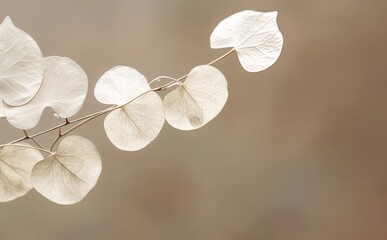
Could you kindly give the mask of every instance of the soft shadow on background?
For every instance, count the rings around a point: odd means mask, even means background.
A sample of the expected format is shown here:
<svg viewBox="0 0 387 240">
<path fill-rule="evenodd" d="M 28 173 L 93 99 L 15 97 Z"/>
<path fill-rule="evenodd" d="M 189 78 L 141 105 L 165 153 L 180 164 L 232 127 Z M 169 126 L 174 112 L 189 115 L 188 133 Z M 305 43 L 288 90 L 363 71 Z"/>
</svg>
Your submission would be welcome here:
<svg viewBox="0 0 387 240">
<path fill-rule="evenodd" d="M 209 49 L 209 37 L 216 24 L 233 13 L 247 9 L 266 11 L 279 10 L 278 22 L 285 39 L 282 55 L 274 66 L 264 72 L 253 74 L 245 72 L 234 55 L 216 65 L 228 78 L 230 96 L 225 108 L 218 117 L 200 130 L 189 132 L 175 130 L 166 124 L 158 138 L 146 148 L 137 152 L 120 152 L 108 141 L 103 130 L 103 119 L 96 120 L 76 133 L 92 140 L 98 147 L 103 159 L 103 171 L 97 186 L 81 203 L 71 206 L 61 206 L 50 202 L 34 191 L 15 201 L 0 204 L 0 240 L 22 240 L 115 239 L 156 240 L 367 240 L 387 240 L 387 69 L 386 65 L 387 41 L 385 1 L 315 0 L 237 0 L 196 0 L 62 1 L 0 1 L 0 17 L 10 16 L 16 25 L 30 34 L 37 41 L 45 56 L 55 55 L 71 57 L 83 67 L 89 78 L 89 95 L 78 117 L 105 108 L 93 98 L 93 89 L 98 77 L 115 65 L 126 65 L 136 68 L 150 80 L 159 75 L 178 77 L 188 72 L 195 66 L 209 62 L 227 51 Z M 0 120 L 0 143 L 20 137 L 19 133 Z M 44 115 L 44 119 L 34 132 L 57 123 L 49 109 Z M 53 135 L 40 140 L 47 144 Z"/>
</svg>

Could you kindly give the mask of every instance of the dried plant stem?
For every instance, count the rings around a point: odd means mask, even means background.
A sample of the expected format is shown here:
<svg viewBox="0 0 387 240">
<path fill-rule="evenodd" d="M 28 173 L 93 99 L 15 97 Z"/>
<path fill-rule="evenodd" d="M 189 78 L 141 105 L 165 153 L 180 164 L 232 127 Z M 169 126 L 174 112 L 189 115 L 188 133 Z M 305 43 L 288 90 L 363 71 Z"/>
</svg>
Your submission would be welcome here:
<svg viewBox="0 0 387 240">
<path fill-rule="evenodd" d="M 235 51 L 235 48 L 233 48 L 225 54 L 214 60 L 207 64 L 208 65 L 212 65 L 216 63 L 230 55 Z"/>
<path fill-rule="evenodd" d="M 21 144 L 2 144 L 4 145 L 0 145 L 0 148 L 10 146 L 15 147 L 28 148 L 37 150 L 45 152 L 51 155 L 55 154 L 53 152 L 48 150 L 44 148 L 35 147 Z"/>
<path fill-rule="evenodd" d="M 178 83 L 179 83 L 181 82 L 177 81 L 177 79 L 167 76 L 159 76 L 157 77 L 150 82 L 149 81 L 149 85 L 151 85 L 155 82 L 158 82 L 162 79 L 166 79 L 174 81 Z"/>
<path fill-rule="evenodd" d="M 35 149 L 52 154 L 52 150 L 56 143 L 64 136 L 80 127 L 90 121 L 103 115 L 124 107 L 126 105 L 132 102 L 143 95 L 149 92 L 154 91 L 162 91 L 172 87 L 176 85 L 182 84 L 181 81 L 187 78 L 188 74 L 187 74 L 176 79 L 171 77 L 165 76 L 160 76 L 151 81 L 150 84 L 161 79 L 167 79 L 171 80 L 171 81 L 163 85 L 149 90 L 141 94 L 135 98 L 126 103 L 122 105 L 116 105 L 100 111 L 72 120 L 66 118 L 65 122 L 53 127 L 32 135 L 28 135 L 24 129 L 23 131 L 25 136 L 0 146 L 11 146 L 26 147 Z M 57 130 L 59 128 L 59 134 L 54 140 L 50 147 L 50 151 L 45 148 L 34 139 L 35 138 L 50 132 Z M 230 55 L 236 50 L 234 48 L 229 51 L 223 55 L 207 64 L 208 65 L 212 65 L 216 63 Z M 39 147 L 32 147 L 24 145 L 17 144 L 15 143 L 30 139 Z M 62 128 L 73 124 L 77 124 L 65 131 L 62 131 Z"/>
<path fill-rule="evenodd" d="M 43 148 L 44 148 L 42 145 L 33 138 L 30 138 L 30 137 L 27 132 L 26 130 L 22 130 L 25 135 L 26 138 L 29 139 L 35 143 L 38 147 Z"/>
</svg>

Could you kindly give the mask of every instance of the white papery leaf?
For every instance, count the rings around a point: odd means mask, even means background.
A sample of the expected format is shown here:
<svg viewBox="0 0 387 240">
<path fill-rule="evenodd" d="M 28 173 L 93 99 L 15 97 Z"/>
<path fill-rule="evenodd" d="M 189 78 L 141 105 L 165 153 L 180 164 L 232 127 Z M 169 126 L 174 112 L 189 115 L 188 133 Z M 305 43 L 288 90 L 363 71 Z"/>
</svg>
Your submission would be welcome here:
<svg viewBox="0 0 387 240">
<path fill-rule="evenodd" d="M 101 103 L 118 105 L 123 107 L 110 113 L 106 118 L 104 123 L 105 131 L 110 141 L 119 149 L 127 151 L 136 151 L 146 146 L 157 137 L 164 123 L 165 119 L 163 106 L 161 98 L 154 92 L 150 91 L 150 87 L 145 77 L 135 69 L 123 66 L 117 66 L 106 72 L 98 81 L 95 88 L 95 96 Z"/>
<path fill-rule="evenodd" d="M 175 128 L 182 130 L 193 130 L 201 127 L 217 116 L 222 109 L 226 102 L 228 97 L 227 82 L 223 74 L 219 70 L 214 67 L 206 65 L 194 67 L 188 75 L 186 81 L 167 95 L 164 99 L 165 116 L 168 123 Z"/>
<path fill-rule="evenodd" d="M 237 52 L 241 64 L 246 71 L 252 72 L 256 72 L 264 70 L 274 64 L 279 57 L 283 46 L 283 38 L 277 24 L 277 12 L 259 12 L 248 10 L 246 10 L 232 15 L 219 23 L 214 30 L 211 36 L 210 40 L 212 48 L 234 48 Z"/>
<path fill-rule="evenodd" d="M 0 118 L 1 118 L 5 117 L 3 103 L 0 98 Z"/>
<path fill-rule="evenodd" d="M 12 146 L 6 146 L 0 149 L 0 202 L 5 202 L 13 200 L 26 194 L 30 190 L 32 189 L 31 178 L 31 171 L 34 165 L 39 161 L 43 159 L 43 157 L 38 150 L 28 148 Z M 23 142 L 23 145 L 30 146 L 29 144 Z"/>
<path fill-rule="evenodd" d="M 82 200 L 96 184 L 101 172 L 102 166 L 101 159 L 97 149 L 91 141 L 79 136 L 67 136 L 60 143 L 55 154 L 37 163 L 33 168 L 31 177 L 34 188 L 42 195 L 55 203 L 67 205 L 76 203 Z"/>
<path fill-rule="evenodd" d="M 119 149 L 127 151 L 135 151 L 143 148 L 155 139 L 164 125 L 165 119 L 162 100 L 156 92 L 149 92 L 137 98 L 132 102 L 128 104 L 124 107 L 113 111 L 106 118 L 104 124 L 106 133 L 111 142 Z"/>
<path fill-rule="evenodd" d="M 71 59 L 64 57 L 53 56 L 44 58 L 44 76 L 42 85 L 35 97 L 29 103 L 17 107 L 13 107 L 6 104 L 4 105 L 6 117 L 10 124 L 19 129 L 29 129 L 35 127 L 38 123 L 41 117 L 43 110 L 47 107 L 51 107 L 60 117 L 65 118 L 71 117 L 78 112 L 82 105 L 86 96 L 88 83 L 87 76 L 80 66 Z"/>
<path fill-rule="evenodd" d="M 143 93 L 150 89 L 149 85 L 145 77 L 140 73 L 136 70 L 132 68 L 124 66 L 116 66 L 108 71 L 100 77 L 95 87 L 95 96 L 98 101 L 105 104 L 122 105 L 128 102 Z"/>
<path fill-rule="evenodd" d="M 41 84 L 43 76 L 43 59 L 41 51 L 35 41 L 26 33 L 15 26 L 9 17 L 7 16 L 0 26 L 0 100 L 2 99 L 7 103 L 14 106 L 18 106 L 26 103 L 32 99 L 37 92 Z"/>
</svg>

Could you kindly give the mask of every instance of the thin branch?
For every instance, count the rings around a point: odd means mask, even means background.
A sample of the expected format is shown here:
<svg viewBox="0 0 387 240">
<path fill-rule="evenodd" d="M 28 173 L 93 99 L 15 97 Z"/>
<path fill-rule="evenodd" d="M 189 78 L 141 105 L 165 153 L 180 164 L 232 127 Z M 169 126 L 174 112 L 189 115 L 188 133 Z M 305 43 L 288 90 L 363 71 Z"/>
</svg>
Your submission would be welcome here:
<svg viewBox="0 0 387 240">
<path fill-rule="evenodd" d="M 54 152 L 52 152 L 46 149 L 42 148 L 36 147 L 20 144 L 2 144 L 4 145 L 0 145 L 0 149 L 1 148 L 8 146 L 17 147 L 26 148 L 33 149 L 48 153 L 48 154 L 53 155 L 54 155 Z"/>
<path fill-rule="evenodd" d="M 54 140 L 50 147 L 50 151 L 54 150 L 53 149 L 53 148 L 58 141 L 63 135 L 61 132 L 60 134 L 58 134 L 56 138 Z"/>
<path fill-rule="evenodd" d="M 8 144 L 12 144 L 23 141 L 23 140 L 32 139 L 47 133 L 50 132 L 51 132 L 57 129 L 66 125 L 68 124 L 64 123 L 63 124 L 56 126 L 53 127 L 43 131 L 36 134 L 30 135 L 29 138 L 25 137 L 25 136 L 21 138 L 20 138 L 8 143 Z"/>
<path fill-rule="evenodd" d="M 97 116 L 98 116 L 107 112 L 109 112 L 117 106 L 115 105 L 113 106 L 112 106 L 106 109 L 93 113 L 77 119 L 73 120 L 67 120 L 66 125 L 76 123 L 92 117 Z"/>
<path fill-rule="evenodd" d="M 216 63 L 225 58 L 231 54 L 235 51 L 235 48 L 232 48 L 230 51 L 216 59 L 207 64 L 208 65 L 212 65 Z"/>
<path fill-rule="evenodd" d="M 75 130 L 86 123 L 96 118 L 105 114 L 124 107 L 128 104 L 134 101 L 146 93 L 154 91 L 155 90 L 151 89 L 139 95 L 133 99 L 122 105 L 117 105 L 107 109 L 103 111 L 101 111 L 97 114 L 86 119 L 73 127 L 62 133 L 62 136 L 66 135 L 71 132 Z"/>
<path fill-rule="evenodd" d="M 101 111 L 97 114 L 86 119 L 80 123 L 71 128 L 66 131 L 62 133 L 63 136 L 67 134 L 81 126 L 90 121 L 105 114 L 117 109 L 121 107 L 116 106 L 107 109 L 103 111 Z"/>
<path fill-rule="evenodd" d="M 172 77 L 166 76 L 159 76 L 157 77 L 150 82 L 149 81 L 149 85 L 150 85 L 156 81 L 158 81 L 158 82 L 162 79 L 166 79 L 171 80 L 177 83 L 181 84 L 181 82 L 176 79 Z"/>
<path fill-rule="evenodd" d="M 8 143 L 8 144 L 12 144 L 23 141 L 31 138 L 27 138 L 25 135 L 24 137 L 20 138 Z"/>
<path fill-rule="evenodd" d="M 166 76 L 162 76 L 158 77 L 150 82 L 151 84 L 158 79 L 164 78 L 172 81 L 159 87 L 154 88 L 147 91 L 141 94 L 135 98 L 126 103 L 122 105 L 115 105 L 108 108 L 79 118 L 74 120 L 65 119 L 65 122 L 35 134 L 31 135 L 27 135 L 21 138 L 15 140 L 5 145 L 0 145 L 0 147 L 8 145 L 16 146 L 13 144 L 20 142 L 24 140 L 30 139 L 32 140 L 37 137 L 61 128 L 68 125 L 80 122 L 80 123 L 76 125 L 64 132 L 60 132 L 59 136 L 56 138 L 50 148 L 51 150 L 59 139 L 63 136 L 73 131 L 88 122 L 96 118 L 105 114 L 121 108 L 140 97 L 148 92 L 154 91 L 156 92 L 165 90 L 178 84 L 183 84 L 180 82 L 189 76 L 187 74 L 176 79 L 171 77 Z M 230 55 L 236 50 L 234 48 L 229 51 L 223 55 L 207 64 L 208 65 L 212 65 L 216 63 Z M 51 153 L 51 152 L 42 148 L 38 148 L 43 151 Z"/>
<path fill-rule="evenodd" d="M 162 91 L 168 88 L 173 86 L 177 83 L 181 84 L 181 81 L 189 76 L 188 75 L 188 74 L 185 75 L 177 79 L 172 78 L 164 76 L 157 77 L 157 78 L 151 81 L 151 83 L 155 80 L 162 77 L 174 80 L 176 82 L 170 82 L 160 87 L 153 89 L 155 91 Z M 228 52 L 216 59 L 208 63 L 207 65 L 212 65 L 222 60 L 233 53 L 235 50 L 235 48 L 230 49 Z"/>
<path fill-rule="evenodd" d="M 56 138 L 54 140 L 50 147 L 50 151 L 52 151 L 54 146 L 55 146 L 55 145 L 59 140 L 62 136 L 62 130 L 61 126 L 58 130 L 58 134 Z M 55 116 L 58 118 L 59 124 L 60 126 L 62 123 L 60 116 L 56 113 L 55 112 Z M 68 120 L 66 117 L 65 123 L 68 124 Z"/>
<path fill-rule="evenodd" d="M 31 138 L 28 134 L 26 130 L 22 130 L 25 135 L 26 138 L 32 141 L 39 147 L 43 149 L 46 149 L 42 146 L 44 145 L 42 145 L 33 138 Z"/>
<path fill-rule="evenodd" d="M 58 118 L 59 124 L 60 126 L 62 124 L 61 117 L 57 114 L 56 114 Z M 59 128 L 58 131 L 58 135 L 61 136 L 62 128 Z M 67 123 L 67 119 L 65 122 Z"/>
</svg>

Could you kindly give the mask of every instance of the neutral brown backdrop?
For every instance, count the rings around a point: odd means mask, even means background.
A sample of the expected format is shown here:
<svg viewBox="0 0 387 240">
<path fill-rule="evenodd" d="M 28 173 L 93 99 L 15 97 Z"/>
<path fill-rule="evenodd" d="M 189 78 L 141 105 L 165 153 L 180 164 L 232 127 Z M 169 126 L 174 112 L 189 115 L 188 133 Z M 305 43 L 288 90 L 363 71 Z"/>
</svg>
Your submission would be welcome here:
<svg viewBox="0 0 387 240">
<path fill-rule="evenodd" d="M 387 62 L 386 1 L 322 0 L 222 0 L 162 0 L 56 1 L 48 0 L 34 1 L 0 0 L 0 18 L 10 15 L 15 24 L 33 36 L 46 56 L 55 55 L 71 57 L 83 67 L 89 78 L 89 95 L 78 117 L 104 108 L 93 98 L 93 88 L 99 76 L 115 65 L 126 65 L 139 69 L 149 80 L 159 75 L 181 76 L 197 65 L 209 62 L 226 51 L 209 49 L 209 36 L 218 22 L 233 13 L 246 9 L 264 11 L 279 10 L 278 22 L 285 39 L 283 52 L 278 62 L 268 70 L 254 74 L 244 72 L 234 55 L 216 65 L 228 78 L 230 96 L 224 109 L 218 117 L 200 130 L 189 132 L 177 131 L 166 124 L 158 138 L 146 148 L 137 152 L 120 152 L 108 141 L 103 130 L 103 119 L 98 119 L 75 133 L 93 140 L 103 157 L 103 171 L 97 185 L 81 203 L 71 206 L 61 206 L 50 202 L 34 191 L 15 201 L 0 204 L 0 240 L 132 239 L 139 240 L 371 240 L 387 240 Z M 0 120 L 0 142 L 4 143 L 22 135 Z M 47 110 L 41 123 L 32 133 L 56 124 L 52 111 Z M 51 143 L 53 135 L 39 139 L 46 144 Z"/>
</svg>

